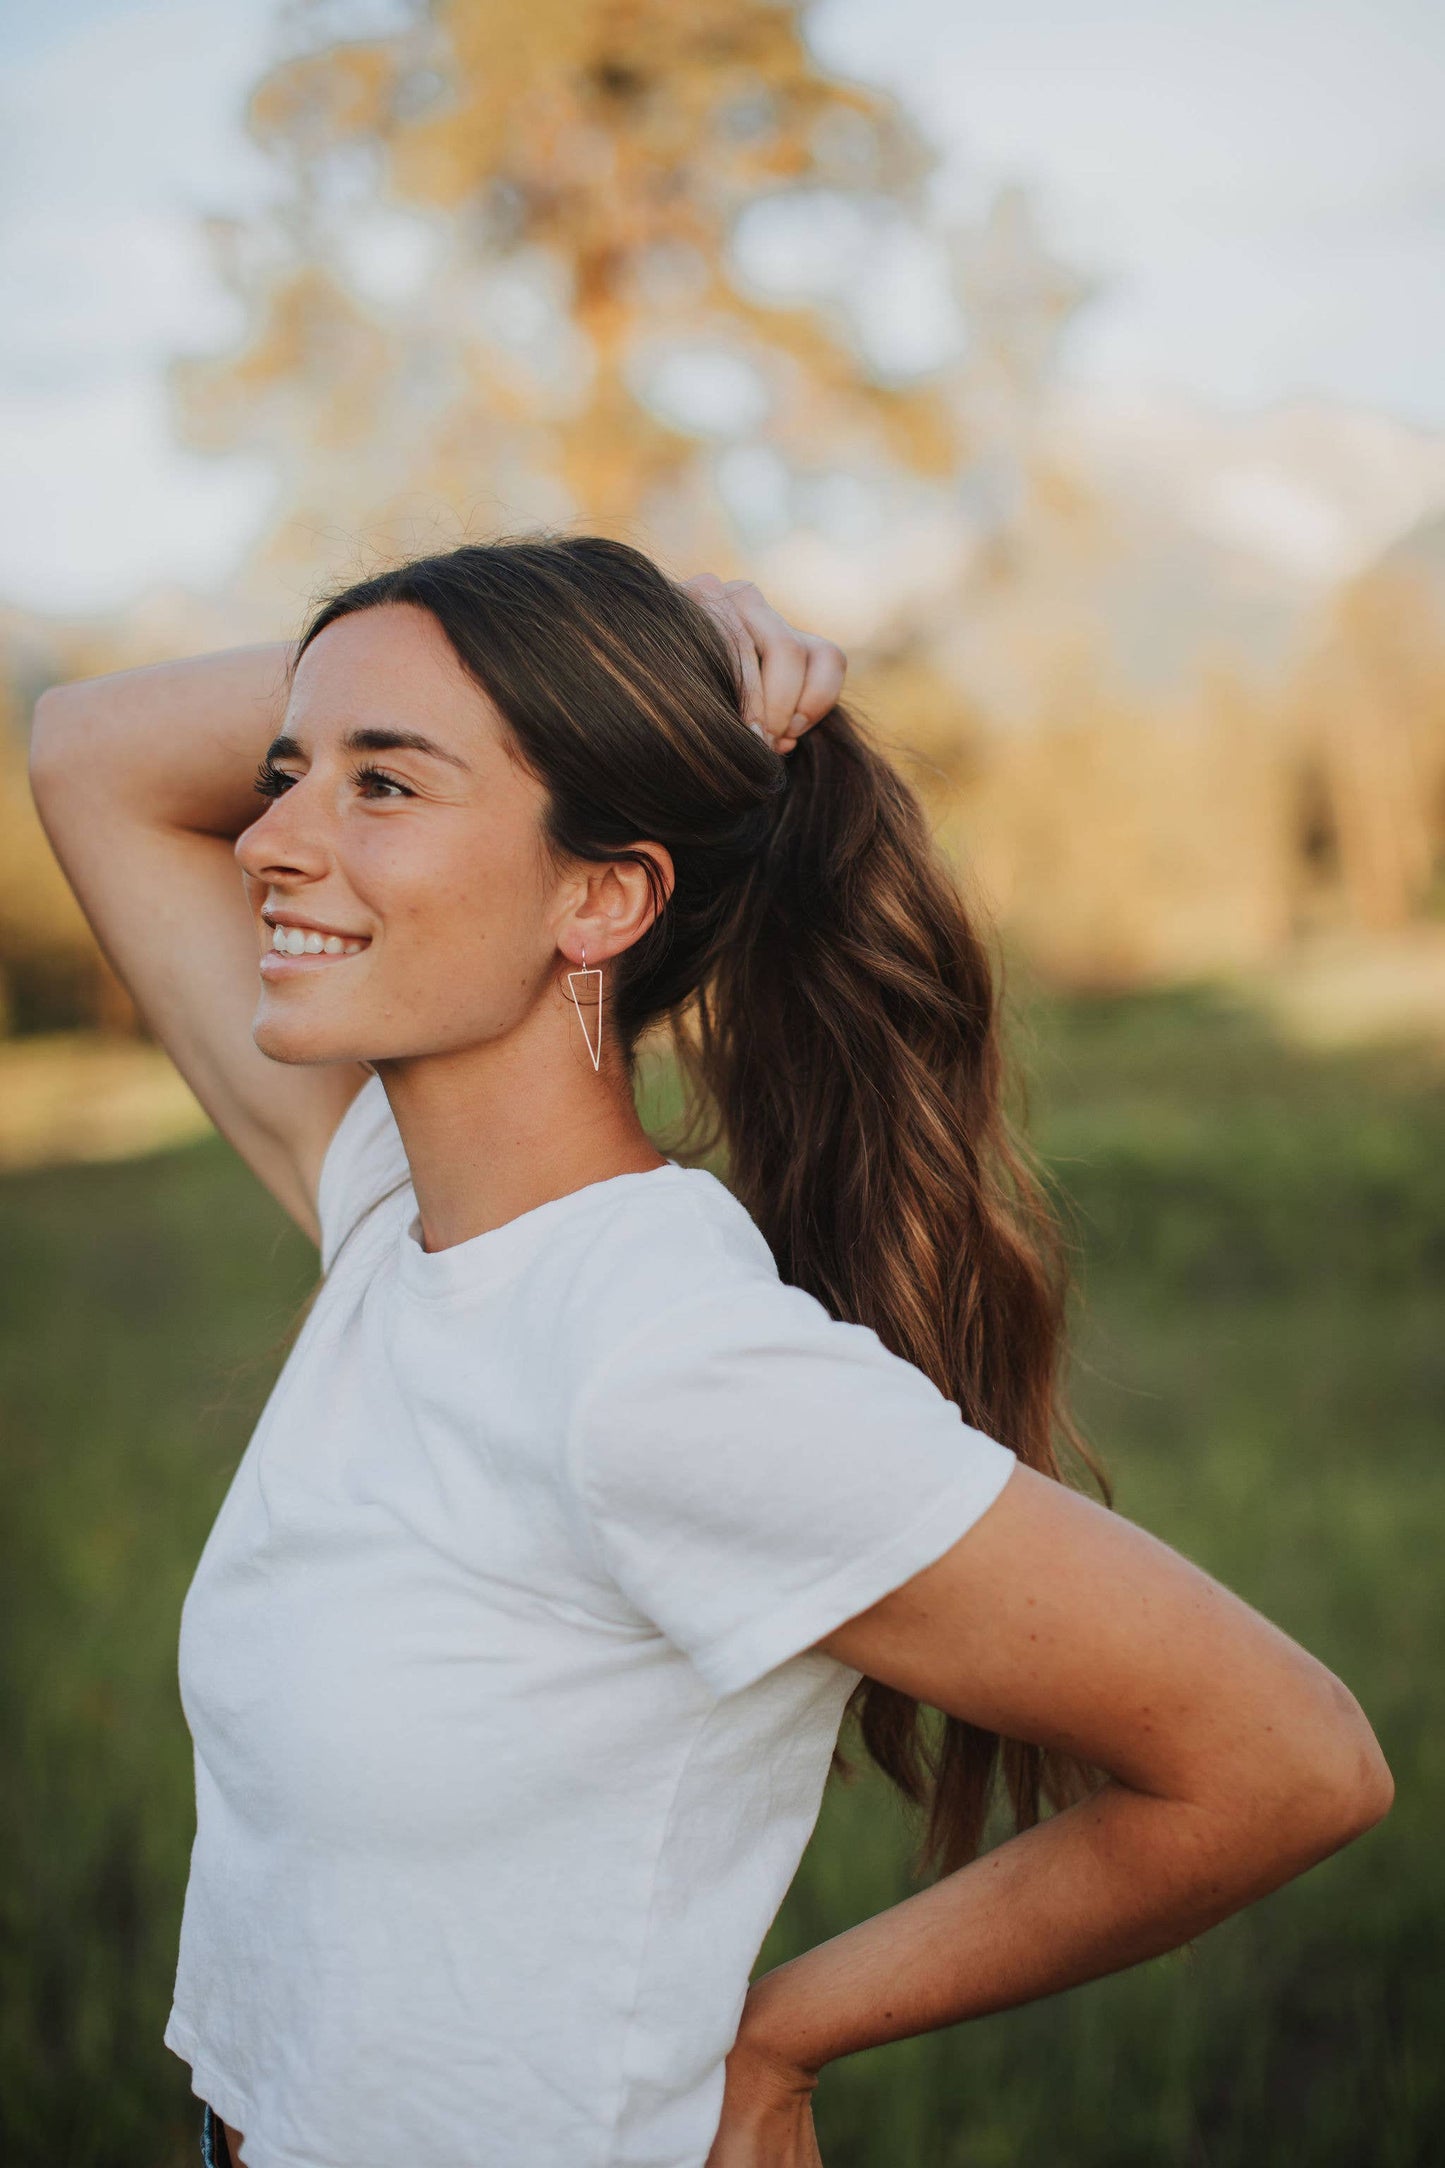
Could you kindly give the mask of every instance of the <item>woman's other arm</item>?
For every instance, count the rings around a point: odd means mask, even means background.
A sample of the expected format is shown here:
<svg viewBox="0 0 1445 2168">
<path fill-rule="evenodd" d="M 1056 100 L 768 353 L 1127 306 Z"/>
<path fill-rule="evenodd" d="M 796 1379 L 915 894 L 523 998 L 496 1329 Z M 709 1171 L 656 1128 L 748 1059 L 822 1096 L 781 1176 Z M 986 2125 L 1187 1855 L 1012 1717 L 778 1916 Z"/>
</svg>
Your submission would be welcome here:
<svg viewBox="0 0 1445 2168">
<path fill-rule="evenodd" d="M 1383 1818 L 1394 1796 L 1391 1774 L 1366 1715 L 1342 1681 L 1264 1617 L 1160 1540 L 1088 1498 L 1020 1464 L 980 1520 L 940 1559 L 818 1644 L 841 1660 L 927 1704 L 1006 1736 L 1066 1751 L 1110 1773 L 1101 1789 L 904 1901 L 765 1975 L 750 1988 L 728 2073 L 729 2104 L 712 2166 L 812 2159 L 803 2133 L 810 2085 L 824 2064 L 861 2049 L 1044 1997 L 1178 1946 L 1332 1854 Z"/>
<path fill-rule="evenodd" d="M 276 1063 L 258 1052 L 250 1033 L 259 993 L 259 941 L 233 844 L 263 809 L 252 786 L 257 763 L 282 723 L 288 648 L 270 642 L 76 681 L 42 693 L 34 714 L 30 756 L 31 787 L 42 825 L 102 949 L 155 1035 L 220 1130 L 313 1241 L 319 1239 L 314 1200 L 321 1161 L 336 1124 L 369 1072 L 358 1062 L 303 1066 Z"/>
</svg>

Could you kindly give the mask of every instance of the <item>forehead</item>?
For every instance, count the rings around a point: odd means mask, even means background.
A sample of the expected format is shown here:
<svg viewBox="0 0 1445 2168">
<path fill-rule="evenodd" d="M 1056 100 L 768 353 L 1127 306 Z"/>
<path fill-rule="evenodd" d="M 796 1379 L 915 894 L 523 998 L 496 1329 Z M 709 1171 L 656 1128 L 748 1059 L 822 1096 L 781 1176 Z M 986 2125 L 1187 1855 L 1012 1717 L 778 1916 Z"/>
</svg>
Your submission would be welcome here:
<svg viewBox="0 0 1445 2168">
<path fill-rule="evenodd" d="M 305 726 L 312 731 L 372 726 L 420 729 L 473 761 L 488 751 L 499 755 L 507 750 L 503 722 L 490 698 L 462 666 L 436 618 L 418 605 L 390 603 L 352 613 L 329 624 L 308 646 L 295 671 L 286 713 L 289 727 Z"/>
</svg>

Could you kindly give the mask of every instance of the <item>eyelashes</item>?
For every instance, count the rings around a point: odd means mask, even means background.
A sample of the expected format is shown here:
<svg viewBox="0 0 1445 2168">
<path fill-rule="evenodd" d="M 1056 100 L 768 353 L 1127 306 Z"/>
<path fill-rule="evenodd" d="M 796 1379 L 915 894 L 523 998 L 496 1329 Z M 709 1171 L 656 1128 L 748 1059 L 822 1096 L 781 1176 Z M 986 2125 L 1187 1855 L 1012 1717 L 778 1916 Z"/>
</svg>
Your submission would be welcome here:
<svg viewBox="0 0 1445 2168">
<path fill-rule="evenodd" d="M 280 796 L 291 780 L 269 760 L 263 759 L 258 766 L 252 787 L 265 798 L 272 799 Z"/>
<path fill-rule="evenodd" d="M 263 759 L 258 765 L 252 787 L 266 799 L 273 800 L 284 794 L 297 780 L 267 759 Z M 359 784 L 379 785 L 404 797 L 416 795 L 396 778 L 373 765 L 360 765 L 352 771 L 353 780 Z"/>
</svg>

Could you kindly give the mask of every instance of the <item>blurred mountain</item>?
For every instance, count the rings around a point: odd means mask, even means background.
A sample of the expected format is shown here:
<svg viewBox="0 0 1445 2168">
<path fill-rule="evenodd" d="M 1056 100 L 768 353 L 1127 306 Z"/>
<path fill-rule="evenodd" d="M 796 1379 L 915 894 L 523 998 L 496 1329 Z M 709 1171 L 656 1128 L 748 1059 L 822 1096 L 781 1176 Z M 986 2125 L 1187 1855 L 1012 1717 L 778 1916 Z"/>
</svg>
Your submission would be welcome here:
<svg viewBox="0 0 1445 2168">
<path fill-rule="evenodd" d="M 1192 530 L 1276 564 L 1317 592 L 1366 568 L 1392 541 L 1445 505 L 1445 435 L 1331 401 L 1304 398 L 1241 414 L 1207 408 L 1180 395 L 1060 389 L 1051 398 L 1047 420 L 1048 442 L 1063 456 L 1070 456 L 1114 498 L 1170 507 Z"/>
<path fill-rule="evenodd" d="M 1279 684 L 1329 595 L 1393 550 L 1420 550 L 1445 512 L 1445 436 L 1325 402 L 1301 401 L 1250 415 L 1224 415 L 1178 396 L 1068 389 L 1052 392 L 1037 418 L 1031 510 L 980 580 L 961 621 L 940 629 L 939 644 L 963 686 L 1004 726 L 1035 714 L 1053 666 L 1042 651 L 1062 629 L 1093 655 L 1110 683 L 1125 697 L 1169 703 L 1203 671 L 1220 664 L 1259 684 Z"/>
<path fill-rule="evenodd" d="M 953 572 L 939 595 L 916 595 L 894 636 L 920 639 L 993 729 L 1016 730 L 1058 713 L 1082 677 L 1126 701 L 1147 703 L 1161 721 L 1212 670 L 1275 691 L 1297 663 L 1332 595 L 1384 557 L 1383 544 L 1406 550 L 1424 512 L 1445 506 L 1445 436 L 1311 401 L 1248 416 L 1225 415 L 1177 396 L 1065 389 L 1051 391 L 1040 403 L 1024 484 L 1007 524 L 969 524 L 967 485 Z"/>
</svg>

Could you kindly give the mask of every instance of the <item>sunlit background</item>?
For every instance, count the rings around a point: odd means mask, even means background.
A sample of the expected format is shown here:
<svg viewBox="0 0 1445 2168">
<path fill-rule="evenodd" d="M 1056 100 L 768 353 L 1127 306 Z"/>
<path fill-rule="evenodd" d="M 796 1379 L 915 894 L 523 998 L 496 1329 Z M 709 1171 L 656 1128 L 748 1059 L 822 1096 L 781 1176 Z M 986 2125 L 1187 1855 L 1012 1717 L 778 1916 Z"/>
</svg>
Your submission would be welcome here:
<svg viewBox="0 0 1445 2168">
<path fill-rule="evenodd" d="M 818 2117 L 828 2168 L 1424 2164 L 1441 2128 L 1438 1595 L 1445 1180 L 1445 16 L 1422 0 L 816 0 L 265 0 L 4 0 L 0 21 L 0 1330 L 0 1470 L 20 1620 L 2 1700 L 14 1741 L 0 1963 L 0 2152 L 8 2163 L 163 2164 L 190 2158 L 184 2079 L 159 2044 L 189 1832 L 189 1763 L 172 1681 L 178 1601 L 314 1260 L 217 1139 L 100 957 L 30 810 L 24 747 L 34 697 L 51 682 L 296 630 L 321 584 L 400 553 L 539 524 L 619 533 L 681 572 L 741 574 L 850 653 L 852 695 L 903 763 L 1007 963 L 1035 1133 L 1078 1233 L 1077 1398 L 1127 1513 L 1185 1549 L 1340 1670 L 1382 1732 L 1401 1797 L 1382 1830 L 1178 1958 L 961 2031 L 855 2058 L 825 2078 Z M 836 1789 L 765 1961 L 902 1894 L 898 1823 L 868 1784 Z"/>
</svg>

